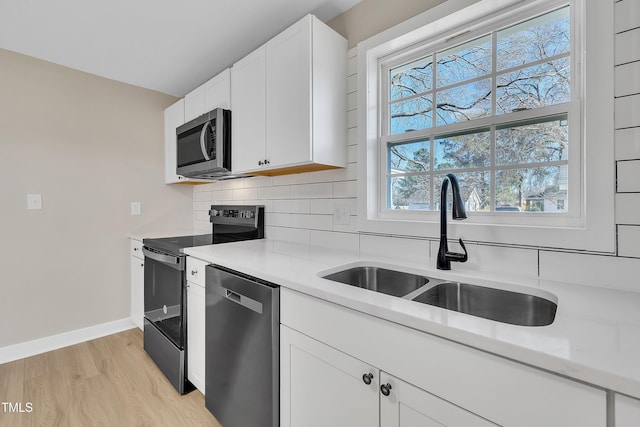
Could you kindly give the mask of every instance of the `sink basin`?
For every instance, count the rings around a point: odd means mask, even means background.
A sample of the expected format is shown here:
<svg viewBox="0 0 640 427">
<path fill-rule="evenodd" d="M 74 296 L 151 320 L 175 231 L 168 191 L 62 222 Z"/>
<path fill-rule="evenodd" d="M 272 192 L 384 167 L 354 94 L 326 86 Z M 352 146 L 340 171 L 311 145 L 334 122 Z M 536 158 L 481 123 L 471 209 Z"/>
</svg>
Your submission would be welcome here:
<svg viewBox="0 0 640 427">
<path fill-rule="evenodd" d="M 412 299 L 414 301 L 509 324 L 524 326 L 545 326 L 553 323 L 556 314 L 557 304 L 547 299 L 532 295 L 462 283 L 452 282 L 446 282 L 435 285 Z"/>
<path fill-rule="evenodd" d="M 429 278 L 424 276 L 372 266 L 359 266 L 323 276 L 323 278 L 366 289 L 398 297 L 404 296 L 416 290 L 429 282 Z"/>
</svg>

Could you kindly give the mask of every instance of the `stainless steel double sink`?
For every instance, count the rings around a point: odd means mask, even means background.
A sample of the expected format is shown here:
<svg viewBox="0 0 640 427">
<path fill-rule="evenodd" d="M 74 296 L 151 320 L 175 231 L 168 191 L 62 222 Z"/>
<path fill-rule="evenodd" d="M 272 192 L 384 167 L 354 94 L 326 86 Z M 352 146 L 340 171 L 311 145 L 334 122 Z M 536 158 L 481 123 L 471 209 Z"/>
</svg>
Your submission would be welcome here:
<svg viewBox="0 0 640 427">
<path fill-rule="evenodd" d="M 549 299 L 525 293 L 439 279 L 376 266 L 354 266 L 343 270 L 322 276 L 326 279 L 405 299 L 504 323 L 522 326 L 544 326 L 552 324 L 555 319 L 557 304 Z"/>
</svg>

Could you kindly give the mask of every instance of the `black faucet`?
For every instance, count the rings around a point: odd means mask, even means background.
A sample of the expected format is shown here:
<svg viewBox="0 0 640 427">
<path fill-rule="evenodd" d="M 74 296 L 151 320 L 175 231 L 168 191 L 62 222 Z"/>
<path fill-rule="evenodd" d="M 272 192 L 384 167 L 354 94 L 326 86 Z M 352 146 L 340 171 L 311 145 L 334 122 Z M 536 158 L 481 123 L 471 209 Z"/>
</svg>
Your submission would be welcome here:
<svg viewBox="0 0 640 427">
<path fill-rule="evenodd" d="M 460 262 L 466 262 L 468 258 L 467 251 L 461 237 L 459 241 L 464 253 L 449 252 L 447 240 L 447 222 L 446 217 L 447 205 L 447 193 L 448 183 L 451 182 L 453 203 L 452 208 L 452 218 L 455 220 L 462 220 L 467 218 L 467 217 L 462 199 L 458 181 L 454 174 L 447 174 L 442 183 L 441 189 L 440 208 L 440 223 L 441 227 L 439 251 L 437 257 L 437 268 L 444 270 L 451 270 L 451 261 Z"/>
</svg>

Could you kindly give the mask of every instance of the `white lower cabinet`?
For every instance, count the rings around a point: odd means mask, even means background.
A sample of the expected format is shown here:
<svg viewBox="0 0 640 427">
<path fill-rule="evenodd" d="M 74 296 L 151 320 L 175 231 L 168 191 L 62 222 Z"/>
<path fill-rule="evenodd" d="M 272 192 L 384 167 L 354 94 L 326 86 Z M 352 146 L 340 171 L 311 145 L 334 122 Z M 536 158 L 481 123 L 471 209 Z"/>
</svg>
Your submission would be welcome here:
<svg viewBox="0 0 640 427">
<path fill-rule="evenodd" d="M 370 427 L 379 425 L 378 396 L 378 371 L 356 359 L 297 332 L 285 326 L 281 326 L 280 334 L 281 386 L 281 427 L 340 427 Z M 363 382 L 363 375 L 373 375 L 369 386 Z"/>
<path fill-rule="evenodd" d="M 144 307 L 144 256 L 142 252 L 142 241 L 135 239 L 130 239 L 130 251 L 131 255 L 130 260 L 130 275 L 131 297 L 131 319 L 138 328 L 143 329 Z"/>
<path fill-rule="evenodd" d="M 440 426 L 459 427 L 499 425 L 505 427 L 605 427 L 607 423 L 607 396 L 604 390 L 562 377 L 510 360 L 294 291 L 281 288 L 281 413 L 282 427 L 328 426 Z M 365 385 L 363 375 L 373 373 L 372 385 Z M 388 385 L 389 396 L 382 395 L 381 386 Z"/>
<path fill-rule="evenodd" d="M 436 427 L 449 426 L 472 427 L 493 427 L 497 425 L 435 396 L 423 390 L 384 372 L 380 373 L 380 426 L 389 427 Z"/>
<path fill-rule="evenodd" d="M 615 395 L 615 427 L 636 427 L 640 426 L 640 400 L 618 394 Z"/>
<path fill-rule="evenodd" d="M 204 394 L 205 392 L 205 309 L 206 305 L 205 282 L 205 270 L 206 262 L 191 257 L 187 257 L 187 268 L 186 272 L 187 280 L 187 377 L 195 387 Z"/>
<path fill-rule="evenodd" d="M 436 427 L 449 426 L 472 427 L 490 427 L 496 425 L 374 367 L 285 326 L 281 326 L 281 427 L 328 427 Z"/>
</svg>

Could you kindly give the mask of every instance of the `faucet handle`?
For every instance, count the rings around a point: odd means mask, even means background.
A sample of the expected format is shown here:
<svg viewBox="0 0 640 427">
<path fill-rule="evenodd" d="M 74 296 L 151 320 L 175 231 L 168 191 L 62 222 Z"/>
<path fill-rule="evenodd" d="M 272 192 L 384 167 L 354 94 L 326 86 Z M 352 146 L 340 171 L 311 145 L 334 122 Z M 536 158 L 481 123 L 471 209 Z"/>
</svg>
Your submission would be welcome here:
<svg viewBox="0 0 640 427">
<path fill-rule="evenodd" d="M 466 262 L 468 259 L 468 253 L 466 249 L 465 245 L 462 239 L 460 237 L 459 239 L 459 243 L 462 248 L 464 252 L 464 253 L 449 252 L 448 250 L 446 253 L 446 258 L 451 261 L 462 262 Z"/>
</svg>

